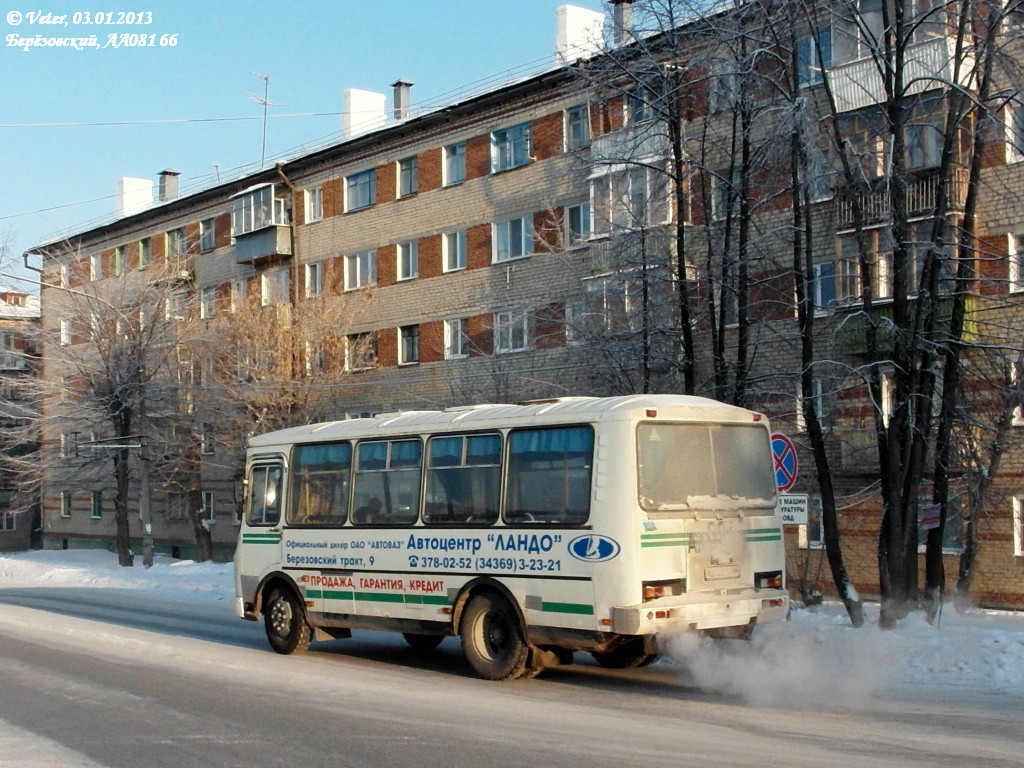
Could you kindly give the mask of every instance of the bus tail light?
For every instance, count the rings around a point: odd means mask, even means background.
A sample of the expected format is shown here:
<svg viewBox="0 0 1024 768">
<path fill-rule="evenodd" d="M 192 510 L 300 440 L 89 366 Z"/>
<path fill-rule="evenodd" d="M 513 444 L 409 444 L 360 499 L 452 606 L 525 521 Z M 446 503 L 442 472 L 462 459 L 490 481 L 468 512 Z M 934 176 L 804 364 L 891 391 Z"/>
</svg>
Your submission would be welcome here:
<svg viewBox="0 0 1024 768">
<path fill-rule="evenodd" d="M 685 593 L 685 580 L 672 580 L 670 581 L 644 582 L 642 590 L 643 599 L 645 602 L 667 596 L 680 595 Z"/>
<path fill-rule="evenodd" d="M 781 598 L 774 598 L 772 599 L 766 599 L 762 600 L 762 608 L 778 608 L 783 607 L 785 601 Z"/>
<path fill-rule="evenodd" d="M 756 589 L 783 589 L 783 580 L 781 571 L 773 571 L 771 572 L 758 572 L 754 574 L 754 582 Z"/>
</svg>

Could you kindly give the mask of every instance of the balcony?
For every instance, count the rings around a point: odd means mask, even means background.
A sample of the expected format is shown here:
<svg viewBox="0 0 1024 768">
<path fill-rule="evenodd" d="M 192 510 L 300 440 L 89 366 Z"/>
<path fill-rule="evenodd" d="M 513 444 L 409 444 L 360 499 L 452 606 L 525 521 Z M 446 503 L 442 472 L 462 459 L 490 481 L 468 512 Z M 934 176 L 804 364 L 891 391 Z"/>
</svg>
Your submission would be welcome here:
<svg viewBox="0 0 1024 768">
<path fill-rule="evenodd" d="M 235 262 L 242 264 L 256 264 L 292 255 L 291 231 L 289 225 L 268 225 L 261 229 L 248 232 L 244 234 L 236 235 L 235 246 Z"/>
<path fill-rule="evenodd" d="M 904 75 L 906 96 L 945 87 L 954 80 L 955 38 L 949 35 L 925 40 L 907 47 Z M 886 98 L 878 63 L 871 57 L 834 65 L 829 70 L 830 79 L 839 112 L 847 112 L 882 103 Z M 970 88 L 974 74 L 974 58 L 970 55 L 962 55 L 958 85 Z"/>
<path fill-rule="evenodd" d="M 594 139 L 591 145 L 591 161 L 595 166 L 634 163 L 644 163 L 653 160 L 664 160 L 671 157 L 671 148 L 665 126 L 662 121 L 647 121 L 632 125 Z"/>
<path fill-rule="evenodd" d="M 884 354 L 893 350 L 893 310 L 891 301 L 875 304 L 867 314 L 857 305 L 842 308 L 849 313 L 839 324 L 839 349 L 848 354 L 867 355 L 867 332 L 870 327 L 876 328 L 876 339 L 878 351 Z M 978 307 L 977 297 L 973 295 L 966 296 L 963 336 L 964 341 L 977 341 L 979 337 L 976 319 Z M 941 336 L 948 333 L 952 316 L 953 296 L 946 296 L 939 299 L 937 325 L 936 332 Z M 913 324 L 917 307 L 916 302 L 911 302 L 909 324 Z"/>
<path fill-rule="evenodd" d="M 940 177 L 937 167 L 911 173 L 907 181 L 907 216 L 926 215 L 934 210 L 938 199 Z M 883 177 L 871 181 L 869 190 L 861 195 L 865 225 L 891 220 L 891 203 L 888 177 Z M 948 198 L 947 213 L 963 212 L 968 186 L 969 172 L 967 168 L 957 167 L 952 170 L 951 182 L 947 190 Z M 840 229 L 854 226 L 853 197 L 847 193 L 838 195 L 837 225 Z"/>
</svg>

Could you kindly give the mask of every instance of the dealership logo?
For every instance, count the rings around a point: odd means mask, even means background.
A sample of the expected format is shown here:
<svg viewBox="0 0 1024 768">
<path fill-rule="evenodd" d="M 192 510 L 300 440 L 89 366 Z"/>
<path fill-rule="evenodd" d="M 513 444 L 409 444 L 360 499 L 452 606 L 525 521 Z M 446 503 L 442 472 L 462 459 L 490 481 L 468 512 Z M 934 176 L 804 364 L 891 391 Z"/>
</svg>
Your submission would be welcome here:
<svg viewBox="0 0 1024 768">
<path fill-rule="evenodd" d="M 604 562 L 614 558 L 620 553 L 620 546 L 614 539 L 600 535 L 592 534 L 578 537 L 569 542 L 568 547 L 569 553 L 576 559 L 587 562 Z"/>
</svg>

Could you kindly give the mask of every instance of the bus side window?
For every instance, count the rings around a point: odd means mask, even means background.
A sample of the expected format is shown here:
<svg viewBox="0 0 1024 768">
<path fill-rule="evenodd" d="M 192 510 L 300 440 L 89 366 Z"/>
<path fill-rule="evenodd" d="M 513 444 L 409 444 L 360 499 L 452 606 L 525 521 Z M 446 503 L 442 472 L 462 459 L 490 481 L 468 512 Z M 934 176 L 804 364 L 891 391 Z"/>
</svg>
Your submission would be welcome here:
<svg viewBox="0 0 1024 768">
<path fill-rule="evenodd" d="M 591 477 L 594 439 L 593 429 L 588 426 L 514 430 L 509 437 L 505 520 L 510 523 L 532 524 L 536 523 L 578 525 L 586 522 L 589 517 Z"/>
<path fill-rule="evenodd" d="M 281 499 L 281 485 L 282 469 L 279 465 L 253 467 L 250 474 L 250 505 L 248 519 L 249 525 L 275 525 L 280 521 Z"/>
</svg>

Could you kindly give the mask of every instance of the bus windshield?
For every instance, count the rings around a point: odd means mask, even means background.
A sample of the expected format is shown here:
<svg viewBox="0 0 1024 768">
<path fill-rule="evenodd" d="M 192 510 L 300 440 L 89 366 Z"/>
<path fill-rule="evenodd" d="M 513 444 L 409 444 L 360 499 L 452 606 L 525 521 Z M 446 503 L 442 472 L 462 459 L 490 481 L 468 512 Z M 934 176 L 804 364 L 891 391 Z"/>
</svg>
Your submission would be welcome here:
<svg viewBox="0 0 1024 768">
<path fill-rule="evenodd" d="M 638 428 L 638 462 L 640 503 L 644 510 L 662 512 L 708 509 L 731 510 L 753 507 L 773 507 L 775 503 L 775 485 L 768 434 L 762 426 L 735 424 L 671 424 L 641 423 Z"/>
</svg>

